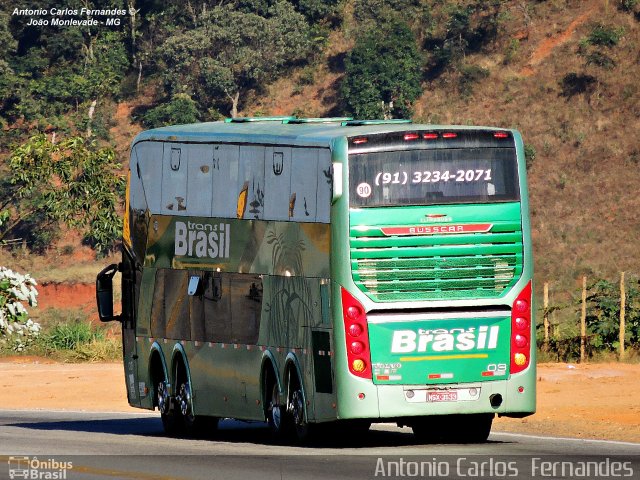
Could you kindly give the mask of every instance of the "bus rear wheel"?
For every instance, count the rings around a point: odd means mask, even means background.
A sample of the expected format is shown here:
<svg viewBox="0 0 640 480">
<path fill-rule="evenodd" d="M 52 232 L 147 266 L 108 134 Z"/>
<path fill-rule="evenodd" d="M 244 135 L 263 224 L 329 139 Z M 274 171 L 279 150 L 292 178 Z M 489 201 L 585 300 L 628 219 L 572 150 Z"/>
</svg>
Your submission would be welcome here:
<svg viewBox="0 0 640 480">
<path fill-rule="evenodd" d="M 172 408 L 171 399 L 167 382 L 164 379 L 159 381 L 156 387 L 156 399 L 158 408 L 160 412 L 164 432 L 168 435 L 173 436 L 177 435 L 180 431 L 179 424 L 179 420 L 176 416 L 175 410 Z"/>
<path fill-rule="evenodd" d="M 267 422 L 273 434 L 277 436 L 283 435 L 286 411 L 282 403 L 278 386 L 276 382 L 272 382 L 268 387 L 268 396 L 266 418 L 267 416 Z"/>
<path fill-rule="evenodd" d="M 185 374 L 182 381 L 179 386 L 175 400 L 177 413 L 181 421 L 180 432 L 188 436 L 197 437 L 205 437 L 213 434 L 217 429 L 219 419 L 215 417 L 195 415 L 193 405 L 193 397 L 191 385 Z"/>
<path fill-rule="evenodd" d="M 481 443 L 486 442 L 490 434 L 494 414 L 471 414 L 467 415 L 461 415 L 457 424 L 457 434 L 455 439 L 463 443 Z"/>
<path fill-rule="evenodd" d="M 302 388 L 299 381 L 296 376 L 292 374 L 289 387 L 289 394 L 287 410 L 293 426 L 297 440 L 301 442 L 307 442 L 316 434 L 315 424 L 308 424 L 306 417 L 306 407 Z"/>
</svg>

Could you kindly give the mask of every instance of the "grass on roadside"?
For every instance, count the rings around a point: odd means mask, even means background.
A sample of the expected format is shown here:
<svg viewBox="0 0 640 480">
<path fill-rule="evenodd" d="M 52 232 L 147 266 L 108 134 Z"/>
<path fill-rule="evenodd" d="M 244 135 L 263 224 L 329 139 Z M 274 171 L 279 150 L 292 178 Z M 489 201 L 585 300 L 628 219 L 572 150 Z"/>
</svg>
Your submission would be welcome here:
<svg viewBox="0 0 640 480">
<path fill-rule="evenodd" d="M 77 259 L 70 255 L 65 255 L 55 250 L 45 255 L 39 255 L 19 250 L 11 251 L 5 248 L 0 248 L 0 265 L 7 266 L 23 273 L 28 272 L 39 284 L 52 282 L 57 283 L 94 283 L 97 273 L 103 268 L 111 263 L 119 263 L 121 255 L 117 253 L 101 259 Z"/>
<path fill-rule="evenodd" d="M 37 320 L 41 323 L 42 330 L 39 336 L 20 354 L 45 357 L 66 362 L 91 362 L 120 360 L 122 356 L 122 344 L 119 330 L 93 325 L 88 319 L 87 314 L 80 310 L 70 310 L 48 309 Z M 5 347 L 0 349 L 0 356 L 11 356 L 17 354 L 12 349 Z"/>
</svg>

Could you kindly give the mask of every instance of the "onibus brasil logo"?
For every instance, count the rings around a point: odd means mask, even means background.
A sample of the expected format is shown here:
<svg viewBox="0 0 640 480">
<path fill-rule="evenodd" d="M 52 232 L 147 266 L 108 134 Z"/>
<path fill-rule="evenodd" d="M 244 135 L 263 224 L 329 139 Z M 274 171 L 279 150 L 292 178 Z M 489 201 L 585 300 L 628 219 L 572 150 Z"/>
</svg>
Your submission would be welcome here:
<svg viewBox="0 0 640 480">
<path fill-rule="evenodd" d="M 57 480 L 62 480 L 67 479 L 67 472 L 73 468 L 73 462 L 69 461 L 61 461 L 51 458 L 40 460 L 36 457 L 31 458 L 26 456 L 10 456 L 8 460 L 9 470 L 9 477 L 11 480 L 18 479 Z"/>
</svg>

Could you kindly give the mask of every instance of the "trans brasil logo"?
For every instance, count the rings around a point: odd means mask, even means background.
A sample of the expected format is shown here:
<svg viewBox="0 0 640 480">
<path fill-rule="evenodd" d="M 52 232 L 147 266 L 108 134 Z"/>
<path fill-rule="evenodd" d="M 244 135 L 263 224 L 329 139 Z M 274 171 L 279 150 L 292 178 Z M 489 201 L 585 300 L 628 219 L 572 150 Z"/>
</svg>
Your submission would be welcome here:
<svg viewBox="0 0 640 480">
<path fill-rule="evenodd" d="M 391 349 L 391 353 L 400 354 L 418 352 L 445 352 L 479 350 L 495 350 L 497 346 L 500 326 L 489 326 L 471 327 L 467 329 L 461 328 L 444 329 L 444 328 L 428 330 L 424 329 L 412 330 L 396 330 L 393 335 Z"/>
<path fill-rule="evenodd" d="M 187 222 L 175 221 L 175 245 L 174 252 L 175 256 L 194 256 L 198 258 L 229 258 L 229 253 L 231 237 L 231 231 L 230 224 L 226 223 L 213 224 L 187 221 Z"/>
</svg>

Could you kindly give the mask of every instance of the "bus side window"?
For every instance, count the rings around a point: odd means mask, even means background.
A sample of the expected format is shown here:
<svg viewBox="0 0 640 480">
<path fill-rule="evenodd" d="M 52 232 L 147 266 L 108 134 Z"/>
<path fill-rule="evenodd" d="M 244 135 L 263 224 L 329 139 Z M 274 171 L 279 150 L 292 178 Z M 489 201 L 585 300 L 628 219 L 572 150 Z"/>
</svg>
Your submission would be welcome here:
<svg viewBox="0 0 640 480">
<path fill-rule="evenodd" d="M 162 175 L 163 171 L 162 167 L 163 155 L 163 144 L 158 142 L 141 142 L 135 146 L 135 155 L 137 158 L 137 166 L 132 165 L 132 179 L 138 176 L 138 170 L 140 176 L 145 202 L 143 203 L 141 198 L 136 195 L 133 205 L 133 209 L 144 206 L 148 206 L 150 212 L 156 214 L 161 212 Z"/>
<path fill-rule="evenodd" d="M 330 223 L 330 208 L 332 196 L 332 170 L 331 153 L 329 149 L 319 149 L 318 154 L 317 181 L 317 196 L 316 221 L 322 223 Z"/>
<path fill-rule="evenodd" d="M 229 275 L 216 272 L 206 276 L 203 295 L 205 340 L 211 342 L 221 342 L 226 343 L 231 341 L 231 298 L 229 294 Z"/>
<path fill-rule="evenodd" d="M 165 274 L 165 279 L 164 298 L 165 306 L 166 338 L 186 340 L 191 340 L 191 332 L 189 312 L 188 291 L 188 280 L 189 278 L 187 270 L 167 270 Z"/>
<path fill-rule="evenodd" d="M 168 215 L 187 215 L 187 180 L 188 146 L 183 144 L 165 144 L 164 148 L 162 170 L 162 196 L 161 213 Z"/>
<path fill-rule="evenodd" d="M 151 316 L 151 336 L 155 338 L 166 338 L 165 302 L 164 300 L 165 286 L 165 277 L 166 269 L 157 269 L 155 277 L 155 282 L 153 296 Z"/>
<path fill-rule="evenodd" d="M 193 144 L 184 146 L 189 149 L 187 179 L 188 183 L 186 204 L 187 208 L 187 214 L 190 216 L 203 216 L 210 217 L 212 212 L 212 191 L 213 187 L 212 178 L 212 174 L 214 157 L 214 146 L 210 144 Z"/>
<path fill-rule="evenodd" d="M 240 158 L 238 180 L 236 194 L 238 202 L 237 207 L 237 218 L 253 219 L 262 219 L 264 210 L 264 164 L 265 146 L 248 146 L 240 146 Z"/>
<path fill-rule="evenodd" d="M 290 188 L 292 172 L 291 163 L 291 153 L 292 149 L 288 147 L 267 147 L 265 150 L 265 176 L 264 199 L 264 219 L 268 220 L 285 221 L 289 219 L 289 210 Z"/>
<path fill-rule="evenodd" d="M 147 225 L 145 213 L 148 209 L 145 193 L 142 182 L 142 169 L 140 165 L 140 159 L 138 154 L 144 150 L 139 146 L 135 146 L 131 153 L 129 199 L 129 218 L 130 238 L 135 256 L 143 259 L 146 246 L 147 234 Z"/>
<path fill-rule="evenodd" d="M 211 211 L 213 217 L 236 218 L 237 192 L 234 192 L 235 187 L 238 183 L 239 151 L 240 147 L 237 145 L 213 145 L 213 152 L 212 175 L 212 202 Z"/>
<path fill-rule="evenodd" d="M 317 189 L 318 183 L 317 178 L 318 166 L 318 149 L 300 148 L 292 150 L 292 161 L 291 192 L 290 199 L 294 203 L 290 208 L 290 216 L 292 220 L 300 222 L 316 222 L 316 216 Z"/>
<path fill-rule="evenodd" d="M 244 344 L 256 344 L 258 338 L 262 306 L 262 295 L 263 291 L 262 280 L 259 276 L 248 274 L 230 274 L 231 283 L 230 288 L 231 303 L 233 306 L 231 313 L 231 326 L 233 342 Z"/>
<path fill-rule="evenodd" d="M 189 281 L 188 292 L 189 312 L 191 335 L 191 340 L 198 341 L 205 341 L 204 298 L 204 284 L 210 272 L 198 271 L 188 271 Z"/>
</svg>

